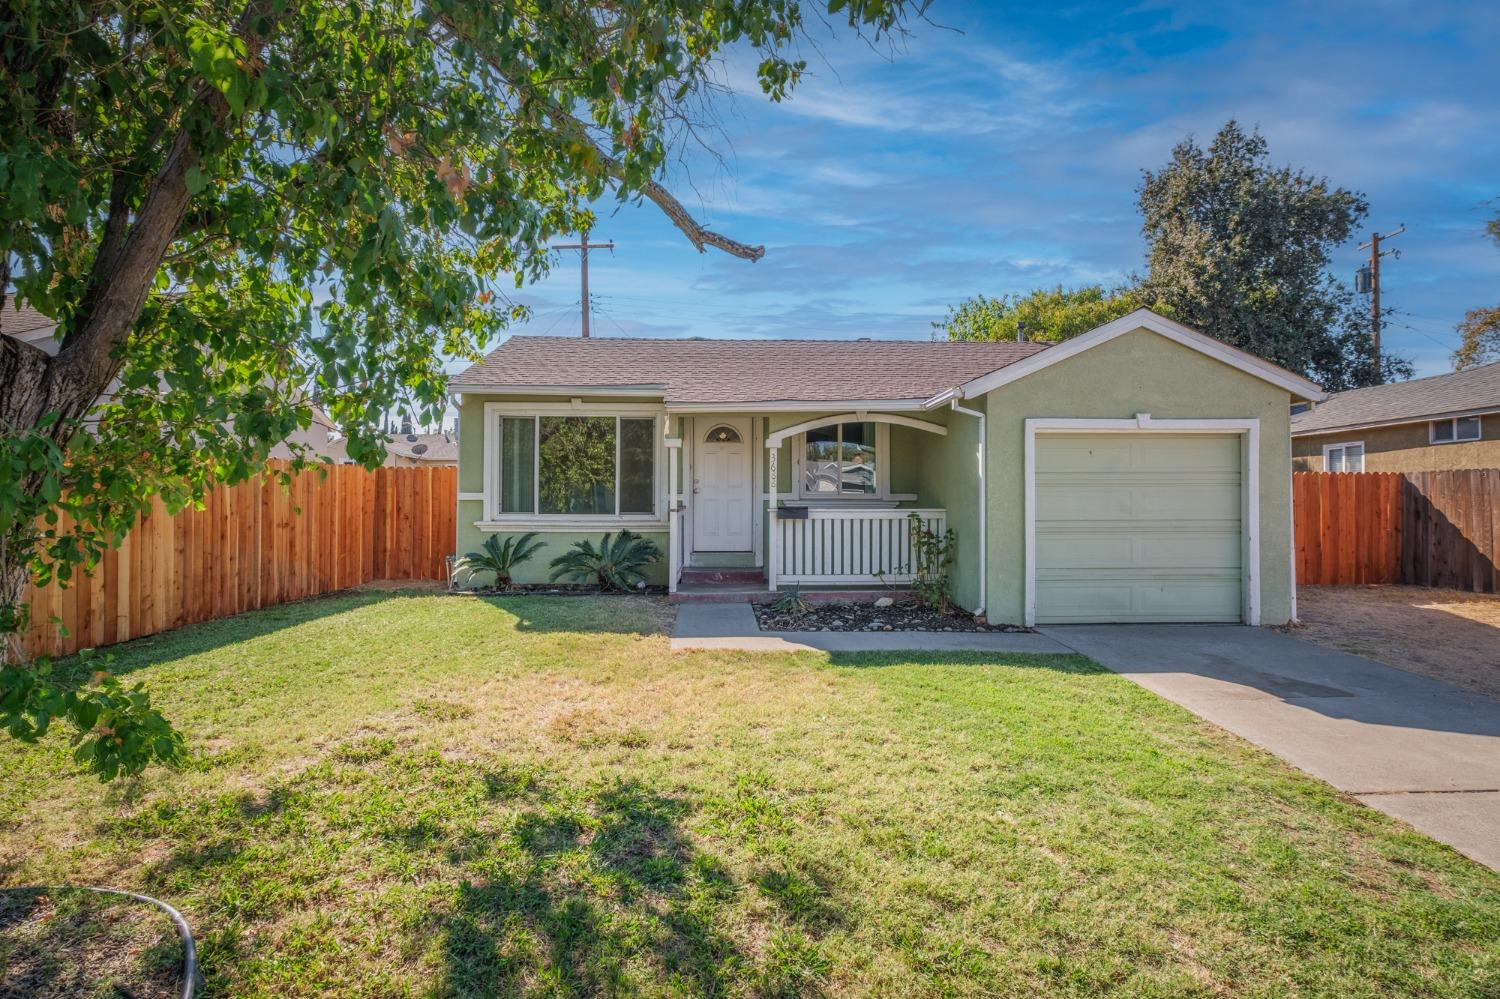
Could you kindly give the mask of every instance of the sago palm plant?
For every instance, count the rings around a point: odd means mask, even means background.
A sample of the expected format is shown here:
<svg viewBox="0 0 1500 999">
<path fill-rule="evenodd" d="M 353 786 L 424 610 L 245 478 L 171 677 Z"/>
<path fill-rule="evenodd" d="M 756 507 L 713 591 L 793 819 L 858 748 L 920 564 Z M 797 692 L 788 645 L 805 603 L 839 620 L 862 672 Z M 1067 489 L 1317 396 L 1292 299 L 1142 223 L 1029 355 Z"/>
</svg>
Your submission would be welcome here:
<svg viewBox="0 0 1500 999">
<path fill-rule="evenodd" d="M 508 590 L 512 584 L 512 570 L 529 559 L 545 545 L 534 540 L 537 536 L 536 531 L 521 535 L 508 535 L 503 542 L 497 534 L 484 540 L 481 551 L 468 553 L 464 556 L 462 564 L 467 573 L 467 578 L 471 580 L 476 573 L 492 573 L 494 577 L 494 586 Z"/>
<path fill-rule="evenodd" d="M 551 562 L 553 581 L 563 578 L 579 580 L 593 579 L 605 590 L 632 590 L 645 584 L 645 567 L 660 561 L 660 551 L 655 543 L 628 530 L 622 530 L 615 535 L 604 533 L 597 549 L 587 539 L 576 542 L 563 554 Z"/>
</svg>

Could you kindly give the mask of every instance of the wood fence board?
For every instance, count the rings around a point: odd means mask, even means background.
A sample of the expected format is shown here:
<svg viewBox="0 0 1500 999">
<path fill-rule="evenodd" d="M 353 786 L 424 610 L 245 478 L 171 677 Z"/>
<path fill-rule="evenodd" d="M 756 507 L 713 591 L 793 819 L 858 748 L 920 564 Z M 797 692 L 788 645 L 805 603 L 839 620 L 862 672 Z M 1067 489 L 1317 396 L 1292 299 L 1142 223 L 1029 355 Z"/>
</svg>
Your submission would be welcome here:
<svg viewBox="0 0 1500 999">
<path fill-rule="evenodd" d="M 234 486 L 218 487 L 205 497 L 203 510 L 186 509 L 172 516 L 157 499 L 115 549 L 108 550 L 90 574 L 80 570 L 69 586 L 33 587 L 27 597 L 32 619 L 20 641 L 29 654 L 67 655 L 82 648 L 138 638 L 183 625 L 349 587 L 379 578 L 442 579 L 447 555 L 453 554 L 457 480 L 454 468 L 382 468 L 372 472 L 351 465 L 298 474 L 285 489 L 273 474 L 286 463 L 274 463 L 268 472 Z"/>
<path fill-rule="evenodd" d="M 1401 583 L 1489 592 L 1500 590 L 1500 469 L 1405 473 L 1296 473 L 1293 483 L 1297 578 L 1302 583 L 1340 585 L 1375 583 Z"/>
</svg>

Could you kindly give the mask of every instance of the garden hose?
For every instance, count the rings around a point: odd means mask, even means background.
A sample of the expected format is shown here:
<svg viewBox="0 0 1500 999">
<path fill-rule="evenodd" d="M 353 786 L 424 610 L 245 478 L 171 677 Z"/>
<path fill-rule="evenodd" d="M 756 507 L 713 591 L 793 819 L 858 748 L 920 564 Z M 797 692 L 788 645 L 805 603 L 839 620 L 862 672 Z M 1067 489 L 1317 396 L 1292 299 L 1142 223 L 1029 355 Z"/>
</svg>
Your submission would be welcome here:
<svg viewBox="0 0 1500 999">
<path fill-rule="evenodd" d="M 194 999 L 198 974 L 196 947 L 190 926 L 180 912 L 169 904 L 147 895 L 120 889 L 65 885 L 61 886 L 17 886 L 0 888 L 0 891 L 17 892 L 25 891 L 52 894 L 68 891 L 87 891 L 99 894 L 123 896 L 152 905 L 164 912 L 173 920 L 184 949 L 184 956 L 180 999 Z"/>
</svg>

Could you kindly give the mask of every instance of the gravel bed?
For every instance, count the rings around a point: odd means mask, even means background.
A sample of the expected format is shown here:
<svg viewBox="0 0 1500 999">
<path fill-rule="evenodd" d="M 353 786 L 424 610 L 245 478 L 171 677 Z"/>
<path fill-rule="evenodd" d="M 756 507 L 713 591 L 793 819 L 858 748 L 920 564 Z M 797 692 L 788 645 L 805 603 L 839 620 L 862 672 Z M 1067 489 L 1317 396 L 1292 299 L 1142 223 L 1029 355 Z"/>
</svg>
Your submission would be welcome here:
<svg viewBox="0 0 1500 999">
<path fill-rule="evenodd" d="M 755 612 L 761 631 L 810 631 L 833 632 L 891 631 L 957 632 L 1024 632 L 1030 630 L 1021 627 L 979 623 L 971 614 L 960 612 L 945 616 L 910 603 L 898 603 L 882 608 L 870 603 L 820 603 L 812 603 L 807 611 L 793 614 L 777 613 L 769 603 L 755 604 Z"/>
</svg>

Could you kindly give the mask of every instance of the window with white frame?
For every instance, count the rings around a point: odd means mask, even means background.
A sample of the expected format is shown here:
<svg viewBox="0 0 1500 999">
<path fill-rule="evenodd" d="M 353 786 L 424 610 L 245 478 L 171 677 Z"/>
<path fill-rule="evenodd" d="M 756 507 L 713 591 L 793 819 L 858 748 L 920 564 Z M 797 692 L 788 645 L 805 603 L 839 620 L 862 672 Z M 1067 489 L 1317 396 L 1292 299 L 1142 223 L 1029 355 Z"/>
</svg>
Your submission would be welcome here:
<svg viewBox="0 0 1500 999">
<path fill-rule="evenodd" d="M 606 415 L 590 413 L 499 414 L 494 425 L 498 436 L 495 513 L 500 517 L 654 517 L 657 511 L 657 421 L 655 416 Z"/>
<path fill-rule="evenodd" d="M 1477 441 L 1481 439 L 1481 421 L 1479 416 L 1469 416 L 1433 421 L 1430 425 L 1430 442 L 1435 443 L 1449 443 Z"/>
<path fill-rule="evenodd" d="M 1347 442 L 1339 444 L 1325 445 L 1323 449 L 1325 471 L 1330 472 L 1364 472 L 1364 442 Z"/>
<path fill-rule="evenodd" d="M 809 430 L 800 437 L 800 470 L 797 483 L 797 495 L 803 498 L 852 498 L 881 496 L 887 492 L 882 476 L 888 474 L 886 463 L 888 428 L 871 420 L 830 424 Z"/>
</svg>

